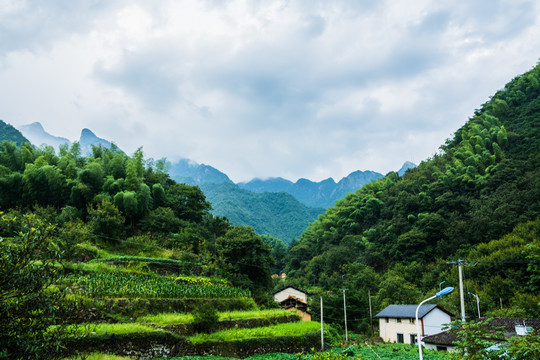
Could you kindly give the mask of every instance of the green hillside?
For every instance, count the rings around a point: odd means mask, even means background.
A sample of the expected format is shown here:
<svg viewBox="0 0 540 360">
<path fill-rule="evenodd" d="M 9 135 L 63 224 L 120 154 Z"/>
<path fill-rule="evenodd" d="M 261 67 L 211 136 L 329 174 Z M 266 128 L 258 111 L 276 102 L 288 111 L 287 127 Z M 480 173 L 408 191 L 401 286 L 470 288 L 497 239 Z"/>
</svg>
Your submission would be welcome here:
<svg viewBox="0 0 540 360">
<path fill-rule="evenodd" d="M 366 328 L 368 321 L 366 313 L 368 290 L 373 295 L 375 308 L 380 309 L 391 303 L 416 303 L 435 290 L 442 281 L 457 287 L 457 278 L 454 265 L 448 264 L 449 260 L 466 259 L 470 261 L 485 260 L 487 264 L 468 269 L 470 291 L 481 295 L 483 314 L 513 314 L 540 317 L 538 265 L 540 250 L 538 234 L 540 208 L 540 64 L 527 73 L 515 78 L 474 113 L 473 117 L 440 148 L 440 152 L 403 176 L 393 173 L 378 181 L 371 183 L 340 201 L 310 226 L 290 249 L 287 262 L 288 282 L 320 291 L 332 291 L 348 287 L 352 313 L 358 318 L 354 326 Z M 447 308 L 458 311 L 457 293 L 448 297 Z M 339 318 L 338 312 L 339 296 L 335 297 L 335 318 Z"/>
<path fill-rule="evenodd" d="M 252 227 L 258 234 L 275 236 L 288 244 L 295 238 L 299 237 L 311 222 L 317 219 L 317 216 L 325 211 L 321 208 L 311 208 L 301 203 L 291 195 L 285 192 L 275 193 L 271 192 L 255 193 L 241 188 L 234 184 L 224 183 L 220 184 L 205 184 L 199 185 L 212 205 L 214 215 L 227 217 L 232 224 Z"/>
<path fill-rule="evenodd" d="M 318 341 L 319 335 L 309 335 L 318 324 L 297 324 L 299 317 L 288 312 L 258 313 L 261 308 L 274 307 L 271 271 L 275 263 L 271 248 L 251 228 L 231 225 L 228 220 L 210 213 L 211 206 L 199 187 L 176 183 L 163 170 L 163 164 L 146 161 L 140 148 L 131 157 L 116 148 L 93 147 L 92 156 L 82 157 L 79 143 L 61 147 L 58 155 L 51 147 L 37 149 L 25 142 L 20 146 L 4 140 L 0 145 L 0 308 L 0 358 L 57 358 L 65 353 L 102 351 L 138 357 L 213 353 L 228 355 L 243 351 L 248 355 L 264 349 L 300 351 Z M 225 330 L 231 329 L 255 328 L 253 334 L 234 335 Z M 190 340 L 197 332 L 218 333 Z M 250 342 L 252 349 L 242 350 L 240 342 Z M 290 326 L 294 327 L 295 336 L 289 336 Z"/>
<path fill-rule="evenodd" d="M 22 134 L 21 132 L 9 124 L 6 123 L 2 120 L 0 120 L 0 142 L 4 140 L 10 141 L 15 143 L 16 145 L 20 145 L 25 142 L 29 142 Z"/>
</svg>

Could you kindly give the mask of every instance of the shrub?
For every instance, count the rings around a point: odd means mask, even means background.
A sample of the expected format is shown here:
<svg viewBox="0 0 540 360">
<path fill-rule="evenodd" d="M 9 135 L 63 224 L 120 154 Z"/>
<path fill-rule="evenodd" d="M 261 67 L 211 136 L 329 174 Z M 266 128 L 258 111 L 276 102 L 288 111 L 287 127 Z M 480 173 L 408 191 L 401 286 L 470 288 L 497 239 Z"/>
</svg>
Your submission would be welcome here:
<svg viewBox="0 0 540 360">
<path fill-rule="evenodd" d="M 193 314 L 194 319 L 192 324 L 196 332 L 201 332 L 210 333 L 216 326 L 218 322 L 219 318 L 219 314 L 214 306 L 210 303 L 203 303 L 196 308 Z"/>
</svg>

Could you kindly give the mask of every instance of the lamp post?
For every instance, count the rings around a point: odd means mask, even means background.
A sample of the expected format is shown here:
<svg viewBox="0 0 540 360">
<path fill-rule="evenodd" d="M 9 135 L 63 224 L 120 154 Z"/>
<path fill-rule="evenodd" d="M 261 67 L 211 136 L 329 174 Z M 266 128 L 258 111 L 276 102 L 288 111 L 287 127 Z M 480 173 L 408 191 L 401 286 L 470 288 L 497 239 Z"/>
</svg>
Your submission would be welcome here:
<svg viewBox="0 0 540 360">
<path fill-rule="evenodd" d="M 443 280 L 443 281 L 439 283 L 439 292 L 442 290 L 441 287 L 442 284 L 446 282 Z M 440 298 L 439 301 L 440 303 Z"/>
<path fill-rule="evenodd" d="M 439 292 L 442 290 L 441 287 L 442 284 L 446 282 L 445 281 L 441 281 L 443 282 L 439 283 Z"/>
<path fill-rule="evenodd" d="M 433 296 L 423 301 L 417 306 L 416 313 L 416 317 L 417 337 L 417 341 L 419 349 L 419 356 L 420 360 L 423 360 L 421 341 L 422 337 L 420 333 L 420 329 L 418 315 L 419 310 L 421 306 L 422 305 L 426 302 L 434 299 L 441 296 L 449 293 L 453 291 L 455 289 L 452 287 L 447 287 L 438 292 Z"/>
<path fill-rule="evenodd" d="M 479 320 L 481 317 L 479 304 L 480 300 L 479 302 L 479 296 L 476 294 L 474 294 L 470 292 L 467 293 L 476 297 L 477 304 L 478 316 Z"/>
</svg>

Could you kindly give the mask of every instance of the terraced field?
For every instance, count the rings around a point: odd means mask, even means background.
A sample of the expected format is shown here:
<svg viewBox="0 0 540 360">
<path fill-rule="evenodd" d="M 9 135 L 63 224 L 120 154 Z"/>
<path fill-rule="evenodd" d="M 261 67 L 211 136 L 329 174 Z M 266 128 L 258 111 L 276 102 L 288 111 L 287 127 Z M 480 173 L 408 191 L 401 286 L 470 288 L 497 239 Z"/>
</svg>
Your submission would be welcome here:
<svg viewBox="0 0 540 360">
<path fill-rule="evenodd" d="M 298 315 L 281 309 L 260 310 L 251 297 L 251 291 L 233 286 L 228 280 L 191 274 L 185 269 L 190 267 L 175 259 L 141 256 L 121 256 L 98 249 L 99 258 L 86 262 L 66 264 L 67 274 L 62 283 L 70 290 L 70 299 L 79 303 L 81 311 L 75 315 L 73 329 L 82 337 L 70 345 L 75 357 L 78 353 L 80 358 L 120 358 L 147 359 L 186 355 L 198 355 L 249 356 L 256 354 L 281 351 L 290 353 L 308 351 L 320 340 L 320 325 L 312 322 L 302 322 Z M 209 307 L 217 318 L 201 332 L 198 310 Z M 162 266 L 156 270 L 151 264 Z"/>
</svg>

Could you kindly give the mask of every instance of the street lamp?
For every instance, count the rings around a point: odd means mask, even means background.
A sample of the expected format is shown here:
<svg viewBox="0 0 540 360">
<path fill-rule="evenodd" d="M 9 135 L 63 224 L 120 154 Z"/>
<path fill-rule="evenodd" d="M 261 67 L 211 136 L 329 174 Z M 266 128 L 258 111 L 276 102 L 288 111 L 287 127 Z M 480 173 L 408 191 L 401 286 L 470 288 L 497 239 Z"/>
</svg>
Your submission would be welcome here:
<svg viewBox="0 0 540 360">
<path fill-rule="evenodd" d="M 419 356 L 420 360 L 423 360 L 422 351 L 421 340 L 422 338 L 420 333 L 420 329 L 418 316 L 419 308 L 426 302 L 441 296 L 449 293 L 453 291 L 455 289 L 452 287 L 447 287 L 438 292 L 433 296 L 423 301 L 417 306 L 416 313 L 416 317 L 417 337 L 417 341 L 419 349 Z"/>
<path fill-rule="evenodd" d="M 479 317 L 479 320 L 481 316 L 480 313 L 479 300 L 479 296 L 476 294 L 474 294 L 470 292 L 467 293 L 474 296 L 475 296 L 477 301 L 478 319 Z"/>
</svg>

